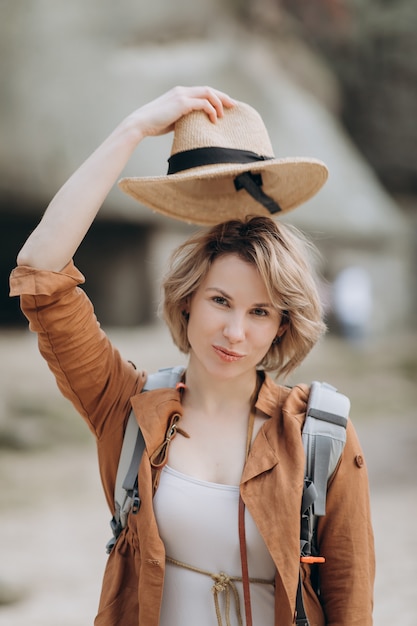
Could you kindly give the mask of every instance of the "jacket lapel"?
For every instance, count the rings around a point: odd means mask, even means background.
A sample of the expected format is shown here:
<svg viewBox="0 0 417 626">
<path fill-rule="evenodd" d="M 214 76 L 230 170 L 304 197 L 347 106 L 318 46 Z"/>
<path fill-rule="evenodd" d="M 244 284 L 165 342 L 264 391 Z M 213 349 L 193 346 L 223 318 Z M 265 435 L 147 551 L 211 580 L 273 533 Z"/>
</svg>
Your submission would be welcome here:
<svg viewBox="0 0 417 626">
<path fill-rule="evenodd" d="M 258 404 L 264 408 L 274 406 L 270 419 L 264 424 L 253 444 L 242 477 L 241 489 L 242 497 L 260 532 L 277 567 L 277 576 L 288 602 L 289 615 L 294 613 L 299 573 L 300 537 L 300 513 L 304 476 L 305 457 L 301 437 L 301 431 L 305 413 L 307 394 L 304 387 L 287 390 L 279 388 L 267 379 L 265 389 L 261 392 Z"/>
</svg>

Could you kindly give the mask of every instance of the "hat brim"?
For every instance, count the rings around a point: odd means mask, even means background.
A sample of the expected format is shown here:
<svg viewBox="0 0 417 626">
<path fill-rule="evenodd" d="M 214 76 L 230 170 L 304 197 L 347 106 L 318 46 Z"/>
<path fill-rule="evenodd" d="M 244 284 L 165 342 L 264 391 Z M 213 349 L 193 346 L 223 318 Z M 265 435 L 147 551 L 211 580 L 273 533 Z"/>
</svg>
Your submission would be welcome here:
<svg viewBox="0 0 417 626">
<path fill-rule="evenodd" d="M 280 212 L 273 214 L 272 217 L 277 217 L 295 208 L 315 195 L 327 180 L 328 170 L 324 163 L 316 159 L 295 158 L 273 159 L 249 164 L 222 164 L 198 167 L 168 176 L 138 177 L 129 177 L 121 179 L 118 184 L 121 190 L 152 210 L 177 220 L 200 225 L 212 225 L 234 219 L 241 219 L 247 216 L 271 216 L 268 210 L 243 189 L 236 192 L 234 181 L 235 176 L 246 171 L 262 174 L 263 191 L 275 200 L 281 208 Z"/>
</svg>

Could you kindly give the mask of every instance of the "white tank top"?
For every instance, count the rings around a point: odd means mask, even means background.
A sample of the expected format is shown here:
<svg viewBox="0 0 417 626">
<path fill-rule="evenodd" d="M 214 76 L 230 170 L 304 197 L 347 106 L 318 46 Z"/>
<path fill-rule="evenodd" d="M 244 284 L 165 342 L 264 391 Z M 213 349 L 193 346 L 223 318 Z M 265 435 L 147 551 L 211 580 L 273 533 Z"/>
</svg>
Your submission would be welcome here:
<svg viewBox="0 0 417 626">
<path fill-rule="evenodd" d="M 202 481 L 183 474 L 166 466 L 161 473 L 159 486 L 154 499 L 154 508 L 159 531 L 165 546 L 167 556 L 194 568 L 214 574 L 224 573 L 230 577 L 241 577 L 241 569 L 238 524 L 239 487 Z M 175 565 L 167 561 L 161 614 L 160 626 L 214 626 L 218 625 L 213 590 L 214 581 L 210 576 Z M 247 509 L 245 523 L 249 576 L 270 581 L 270 584 L 250 583 L 253 622 L 254 626 L 274 626 L 274 588 L 275 566 L 264 543 Z M 226 605 L 227 593 L 225 589 L 217 594 L 222 623 L 226 625 Z M 230 621 L 232 626 L 238 625 L 233 589 L 229 585 Z M 245 622 L 242 583 L 237 580 L 234 584 L 238 593 L 243 625 Z"/>
</svg>

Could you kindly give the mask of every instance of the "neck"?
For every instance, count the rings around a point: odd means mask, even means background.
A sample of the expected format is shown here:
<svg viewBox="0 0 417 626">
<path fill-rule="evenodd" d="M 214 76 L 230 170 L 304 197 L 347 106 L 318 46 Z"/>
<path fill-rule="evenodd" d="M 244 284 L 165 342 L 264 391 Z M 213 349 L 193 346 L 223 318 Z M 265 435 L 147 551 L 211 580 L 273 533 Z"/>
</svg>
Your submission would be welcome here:
<svg viewBox="0 0 417 626">
<path fill-rule="evenodd" d="M 186 383 L 186 387 L 187 391 L 184 398 L 184 404 L 191 406 L 207 414 L 213 414 L 227 412 L 241 414 L 249 411 L 257 385 L 257 374 L 256 369 L 244 375 L 234 378 L 219 378 L 211 375 L 202 369 L 200 365 L 191 358 L 187 368 Z"/>
</svg>

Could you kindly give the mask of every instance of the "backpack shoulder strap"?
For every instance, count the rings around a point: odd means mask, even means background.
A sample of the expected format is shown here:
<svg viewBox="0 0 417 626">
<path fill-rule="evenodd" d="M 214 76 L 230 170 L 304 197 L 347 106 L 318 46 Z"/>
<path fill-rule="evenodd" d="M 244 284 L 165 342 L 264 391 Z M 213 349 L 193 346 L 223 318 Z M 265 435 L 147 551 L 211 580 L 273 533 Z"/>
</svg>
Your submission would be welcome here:
<svg viewBox="0 0 417 626">
<path fill-rule="evenodd" d="M 350 400 L 327 383 L 314 381 L 311 386 L 302 436 L 306 459 L 305 468 L 304 488 L 301 508 L 300 561 L 307 563 L 318 563 L 323 562 L 324 558 L 318 556 L 318 548 L 316 544 L 316 529 L 318 516 L 324 516 L 326 512 L 327 485 L 338 464 L 346 442 L 346 430 L 350 408 Z M 311 626 L 305 611 L 304 604 L 301 570 L 296 599 L 296 618 L 295 622 L 297 626 Z M 319 589 L 317 570 L 311 574 L 314 588 Z"/>
<path fill-rule="evenodd" d="M 141 392 L 164 388 L 174 388 L 180 380 L 185 370 L 185 366 L 174 366 L 176 367 L 162 368 L 156 372 L 149 375 L 145 384 Z"/>
<path fill-rule="evenodd" d="M 140 506 L 140 500 L 137 483 L 139 465 L 145 449 L 145 444 L 143 435 L 137 423 L 133 410 L 131 410 L 126 427 L 118 467 L 114 492 L 115 513 L 110 523 L 114 537 L 107 543 L 107 551 L 109 554 L 122 530 L 126 525 L 128 514 L 137 512 Z M 173 388 L 180 381 L 185 369 L 182 365 L 169 368 L 163 368 L 154 373 L 149 375 L 143 388 L 142 392 L 163 388 Z"/>
<path fill-rule="evenodd" d="M 346 429 L 350 408 L 350 400 L 329 384 L 314 381 L 311 386 L 305 421 L 303 429 L 302 436 L 306 457 L 306 478 L 313 482 L 317 491 L 317 497 L 313 505 L 314 515 L 324 516 L 328 481 L 335 470 L 345 445 L 346 439 Z"/>
</svg>

